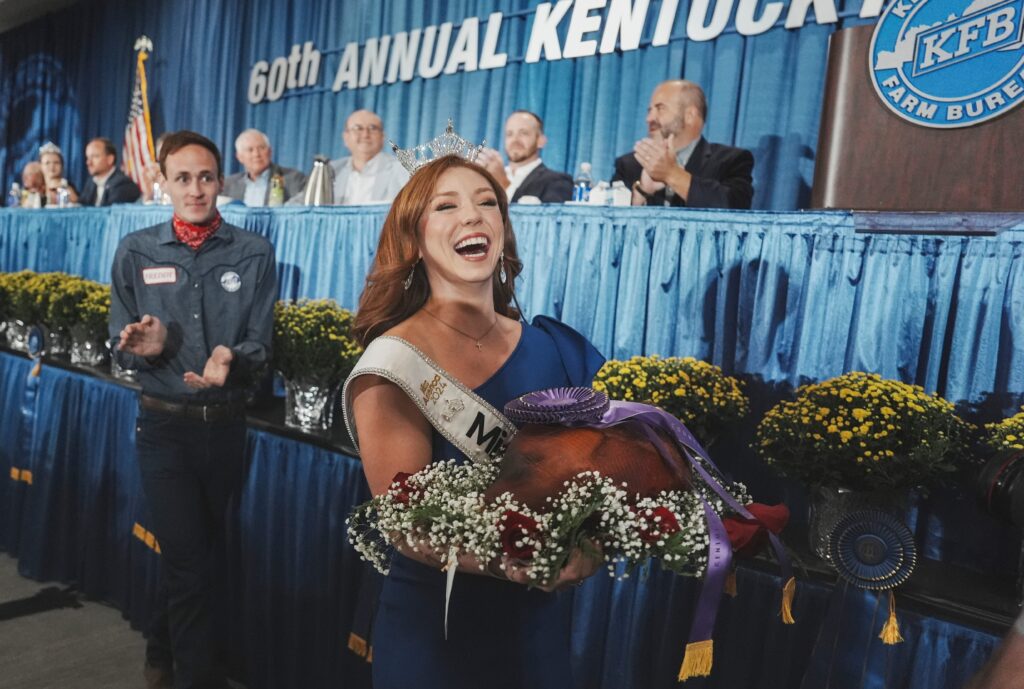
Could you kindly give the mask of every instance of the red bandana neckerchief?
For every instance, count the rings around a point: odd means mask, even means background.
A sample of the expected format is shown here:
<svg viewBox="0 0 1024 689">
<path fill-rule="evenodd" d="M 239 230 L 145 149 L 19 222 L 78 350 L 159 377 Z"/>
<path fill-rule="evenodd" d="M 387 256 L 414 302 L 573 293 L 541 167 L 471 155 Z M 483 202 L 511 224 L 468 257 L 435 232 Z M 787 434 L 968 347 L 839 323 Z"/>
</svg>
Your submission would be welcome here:
<svg viewBox="0 0 1024 689">
<path fill-rule="evenodd" d="M 197 251 L 205 241 L 217 231 L 222 223 L 222 218 L 218 212 L 209 222 L 203 225 L 193 224 L 181 219 L 175 214 L 172 218 L 172 223 L 173 231 L 177 239 L 189 246 L 192 250 Z"/>
</svg>

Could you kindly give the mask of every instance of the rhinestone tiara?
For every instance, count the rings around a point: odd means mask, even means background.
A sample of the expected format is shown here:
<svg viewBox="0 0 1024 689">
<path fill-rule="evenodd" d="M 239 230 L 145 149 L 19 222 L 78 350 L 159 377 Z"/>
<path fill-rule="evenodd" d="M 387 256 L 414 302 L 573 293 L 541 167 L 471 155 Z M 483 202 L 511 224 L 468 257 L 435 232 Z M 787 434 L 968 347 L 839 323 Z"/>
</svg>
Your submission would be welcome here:
<svg viewBox="0 0 1024 689">
<path fill-rule="evenodd" d="M 48 141 L 39 148 L 39 156 L 50 153 L 55 153 L 62 156 L 62 152 L 60 148 L 52 142 Z"/>
<path fill-rule="evenodd" d="M 454 130 L 453 123 L 449 118 L 445 132 L 432 140 L 410 149 L 402 149 L 393 141 L 389 141 L 399 162 L 408 170 L 410 174 L 414 173 L 421 167 L 439 158 L 449 155 L 456 155 L 470 162 L 474 162 L 487 143 L 485 139 L 480 145 L 475 145 L 459 136 Z"/>
</svg>

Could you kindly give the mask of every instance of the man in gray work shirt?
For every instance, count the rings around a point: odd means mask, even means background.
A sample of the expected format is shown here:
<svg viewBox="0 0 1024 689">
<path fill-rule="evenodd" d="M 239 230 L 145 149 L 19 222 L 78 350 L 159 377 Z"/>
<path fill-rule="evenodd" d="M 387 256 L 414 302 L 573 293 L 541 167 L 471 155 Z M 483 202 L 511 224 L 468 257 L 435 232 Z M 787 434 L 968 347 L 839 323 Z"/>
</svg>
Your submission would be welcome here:
<svg viewBox="0 0 1024 689">
<path fill-rule="evenodd" d="M 120 242 L 113 264 L 110 332 L 115 356 L 122 366 L 136 370 L 142 388 L 136 438 L 137 453 L 151 524 L 161 551 L 161 598 L 147 634 L 146 680 L 149 687 L 225 688 L 221 624 L 215 615 L 215 597 L 228 508 L 241 485 L 245 443 L 244 393 L 249 380 L 269 359 L 277 285 L 274 249 L 264 238 L 222 222 L 215 203 L 222 187 L 221 156 L 215 144 L 199 134 L 182 130 L 166 137 L 158 158 L 175 211 L 171 221 L 130 234 Z"/>
</svg>

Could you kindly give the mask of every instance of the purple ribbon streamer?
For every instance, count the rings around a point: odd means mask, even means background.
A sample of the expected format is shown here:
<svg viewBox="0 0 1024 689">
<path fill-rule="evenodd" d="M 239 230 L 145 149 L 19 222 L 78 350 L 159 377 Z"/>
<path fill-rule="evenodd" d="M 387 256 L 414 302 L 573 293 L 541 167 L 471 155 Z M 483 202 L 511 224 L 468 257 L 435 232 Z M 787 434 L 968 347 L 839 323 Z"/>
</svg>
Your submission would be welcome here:
<svg viewBox="0 0 1024 689">
<path fill-rule="evenodd" d="M 665 460 L 671 461 L 662 442 L 653 429 L 657 428 L 666 432 L 679 444 L 691 466 L 701 478 L 732 510 L 749 519 L 759 521 L 725 489 L 718 480 L 709 473 L 695 457 L 703 459 L 717 472 L 721 473 L 699 442 L 681 421 L 661 409 L 641 403 L 612 401 L 608 410 L 599 422 L 576 422 L 568 425 L 604 428 L 627 422 L 637 422 Z M 711 638 L 720 598 L 732 559 L 732 549 L 722 519 L 702 496 L 710 541 L 709 546 L 708 566 L 691 629 L 689 640 L 693 642 Z M 768 536 L 779 563 L 785 583 L 792 575 L 790 561 L 781 542 L 775 534 L 769 531 Z"/>
</svg>

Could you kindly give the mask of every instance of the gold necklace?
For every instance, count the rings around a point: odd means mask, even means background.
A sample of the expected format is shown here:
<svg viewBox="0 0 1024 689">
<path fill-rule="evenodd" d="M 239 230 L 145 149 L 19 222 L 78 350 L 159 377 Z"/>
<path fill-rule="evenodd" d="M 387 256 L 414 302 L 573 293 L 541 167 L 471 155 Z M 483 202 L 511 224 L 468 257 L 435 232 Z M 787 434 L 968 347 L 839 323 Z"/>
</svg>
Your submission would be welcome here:
<svg viewBox="0 0 1024 689">
<path fill-rule="evenodd" d="M 497 322 L 497 313 L 495 313 L 494 319 L 486 331 L 481 336 L 476 337 L 448 323 L 424 307 L 421 307 L 423 311 L 442 324 L 469 339 L 473 340 L 478 351 L 482 351 L 483 347 L 482 342 L 493 329 Z"/>
</svg>

